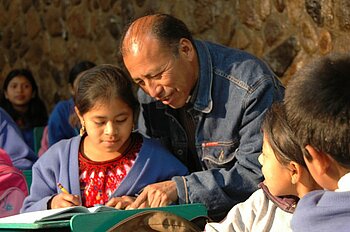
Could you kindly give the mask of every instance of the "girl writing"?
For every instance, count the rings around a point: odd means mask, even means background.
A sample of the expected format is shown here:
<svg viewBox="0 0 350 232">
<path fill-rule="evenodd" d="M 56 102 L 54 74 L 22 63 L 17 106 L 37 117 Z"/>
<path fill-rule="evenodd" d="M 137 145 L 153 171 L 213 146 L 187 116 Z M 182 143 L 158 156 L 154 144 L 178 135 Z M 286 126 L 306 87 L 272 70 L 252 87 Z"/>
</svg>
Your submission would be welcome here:
<svg viewBox="0 0 350 232">
<path fill-rule="evenodd" d="M 14 120 L 20 129 L 27 145 L 34 150 L 34 142 L 33 131 L 34 127 L 41 127 L 47 125 L 48 115 L 45 105 L 38 95 L 38 88 L 34 78 L 30 70 L 26 69 L 15 69 L 9 73 L 4 81 L 2 95 L 0 99 L 0 105 Z"/>
<path fill-rule="evenodd" d="M 98 204 L 107 204 L 115 207 L 117 203 L 114 199 L 121 196 L 133 196 L 143 189 L 148 184 L 168 179 L 177 175 L 184 175 L 188 172 L 185 166 L 155 140 L 147 139 L 136 132 L 132 132 L 134 123 L 138 109 L 138 103 L 133 93 L 131 81 L 128 76 L 117 67 L 110 65 L 100 65 L 86 71 L 80 75 L 75 91 L 75 110 L 82 126 L 79 135 L 70 139 L 62 140 L 50 147 L 36 163 L 33 167 L 33 179 L 30 194 L 25 200 L 21 212 L 33 211 L 54 208 L 60 208 L 78 205 L 89 207 Z M 56 183 L 61 183 L 69 193 L 62 192 Z"/>
<path fill-rule="evenodd" d="M 296 141 L 286 121 L 286 115 L 283 103 L 274 103 L 266 115 L 262 125 L 263 135 L 263 146 L 262 153 L 259 157 L 259 161 L 262 166 L 262 172 L 266 180 L 258 186 L 261 188 L 255 192 L 248 200 L 233 207 L 223 221 L 219 223 L 208 223 L 205 228 L 206 231 L 291 231 L 290 223 L 297 201 L 306 194 L 311 191 L 320 188 L 309 173 L 303 158 L 303 150 Z"/>
</svg>

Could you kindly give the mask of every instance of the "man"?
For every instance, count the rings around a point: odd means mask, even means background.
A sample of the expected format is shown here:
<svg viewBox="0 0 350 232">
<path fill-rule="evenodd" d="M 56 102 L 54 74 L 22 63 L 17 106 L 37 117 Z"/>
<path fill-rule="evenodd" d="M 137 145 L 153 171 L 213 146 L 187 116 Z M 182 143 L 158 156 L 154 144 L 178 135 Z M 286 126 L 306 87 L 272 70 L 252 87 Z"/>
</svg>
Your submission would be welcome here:
<svg viewBox="0 0 350 232">
<path fill-rule="evenodd" d="M 194 40 L 185 24 L 172 16 L 164 14 L 156 14 L 139 18 L 130 25 L 122 39 L 121 50 L 124 63 L 134 81 L 140 87 L 139 96 L 141 107 L 139 122 L 139 130 L 150 137 L 159 138 L 192 172 L 189 176 L 175 177 L 171 180 L 147 186 L 130 207 L 136 208 L 148 205 L 152 207 L 161 206 L 176 202 L 181 204 L 201 202 L 206 205 L 210 216 L 215 219 L 221 219 L 233 205 L 246 199 L 255 191 L 262 177 L 257 158 L 261 152 L 262 140 L 260 125 L 266 111 L 274 101 L 283 99 L 283 88 L 267 66 L 261 61 L 249 54 L 212 43 Z"/>
</svg>

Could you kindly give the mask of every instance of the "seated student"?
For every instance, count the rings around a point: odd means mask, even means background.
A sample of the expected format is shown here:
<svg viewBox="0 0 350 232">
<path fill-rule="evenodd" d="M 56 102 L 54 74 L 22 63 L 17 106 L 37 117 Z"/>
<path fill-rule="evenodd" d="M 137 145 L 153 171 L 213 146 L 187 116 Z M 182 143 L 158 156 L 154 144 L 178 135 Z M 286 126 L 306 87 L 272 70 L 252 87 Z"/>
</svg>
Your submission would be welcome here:
<svg viewBox="0 0 350 232">
<path fill-rule="evenodd" d="M 16 124 L 8 114 L 0 106 L 0 147 L 8 153 L 14 166 L 19 169 L 31 169 L 32 166 L 37 159 L 37 158 L 31 148 L 30 149 L 23 139 L 21 133 Z"/>
<path fill-rule="evenodd" d="M 45 105 L 38 95 L 38 88 L 34 78 L 30 70 L 26 69 L 15 69 L 10 72 L 4 80 L 2 96 L 0 98 L 0 106 L 7 111 L 7 112 L 17 124 L 21 131 L 24 139 L 29 147 L 34 151 L 34 138 L 33 131 L 34 127 L 46 126 L 48 117 Z"/>
<path fill-rule="evenodd" d="M 265 178 L 264 182 L 259 184 L 260 189 L 253 193 L 248 200 L 233 207 L 223 221 L 219 223 L 208 223 L 206 226 L 206 231 L 237 231 L 271 231 L 280 232 L 291 231 L 290 223 L 294 209 L 299 198 L 303 197 L 307 192 L 320 188 L 312 178 L 306 167 L 303 157 L 303 152 L 301 148 L 294 138 L 292 133 L 286 121 L 285 109 L 283 103 L 274 103 L 266 115 L 262 125 L 263 135 L 263 152 L 259 157 L 259 161 L 262 165 L 262 172 Z"/>
<path fill-rule="evenodd" d="M 38 151 L 38 157 L 40 157 L 45 153 L 49 146 L 48 141 L 48 126 L 45 126 L 44 131 L 43 129 L 42 137 L 40 143 L 40 147 Z"/>
<path fill-rule="evenodd" d="M 301 144 L 308 152 L 303 154 L 306 164 L 315 181 L 325 190 L 314 191 L 308 194 L 301 199 L 291 222 L 293 231 L 350 231 L 350 225 L 350 104 L 350 55 L 332 54 L 316 60 L 308 65 L 295 75 L 288 85 L 285 100 L 288 121 Z"/>
<path fill-rule="evenodd" d="M 88 207 L 98 204 L 106 204 L 110 206 L 116 206 L 115 197 L 123 197 L 123 199 L 131 199 L 147 185 L 158 181 L 167 180 L 174 176 L 188 174 L 187 168 L 168 151 L 155 140 L 147 139 L 136 132 L 132 132 L 138 109 L 138 102 L 133 93 L 131 79 L 117 67 L 110 65 L 100 65 L 85 71 L 80 77 L 75 90 L 75 110 L 80 120 L 82 127 L 79 135 L 67 140 L 62 140 L 49 148 L 33 167 L 33 179 L 29 196 L 25 200 L 21 212 L 67 207 L 81 204 Z M 60 191 L 57 182 L 61 183 L 69 192 L 69 194 Z"/>
<path fill-rule="evenodd" d="M 51 146 L 62 139 L 67 139 L 75 136 L 79 134 L 79 129 L 72 126 L 70 122 L 70 117 L 74 112 L 74 101 L 72 96 L 69 100 L 63 100 L 57 103 L 50 115 L 48 123 L 48 138 L 49 146 Z M 74 91 L 74 83 L 78 75 L 78 74 L 97 65 L 89 61 L 81 61 L 72 68 L 69 73 L 69 85 L 70 91 L 73 97 Z"/>
</svg>

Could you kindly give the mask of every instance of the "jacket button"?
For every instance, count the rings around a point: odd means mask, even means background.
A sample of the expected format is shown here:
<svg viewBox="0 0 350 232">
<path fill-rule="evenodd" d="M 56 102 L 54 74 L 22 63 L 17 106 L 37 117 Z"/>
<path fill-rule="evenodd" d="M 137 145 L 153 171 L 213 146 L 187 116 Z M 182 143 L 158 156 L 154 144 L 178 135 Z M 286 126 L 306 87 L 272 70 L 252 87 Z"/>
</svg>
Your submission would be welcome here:
<svg viewBox="0 0 350 232">
<path fill-rule="evenodd" d="M 180 149 L 176 151 L 178 152 L 177 153 L 179 156 L 183 155 L 183 151 L 184 150 Z"/>
</svg>

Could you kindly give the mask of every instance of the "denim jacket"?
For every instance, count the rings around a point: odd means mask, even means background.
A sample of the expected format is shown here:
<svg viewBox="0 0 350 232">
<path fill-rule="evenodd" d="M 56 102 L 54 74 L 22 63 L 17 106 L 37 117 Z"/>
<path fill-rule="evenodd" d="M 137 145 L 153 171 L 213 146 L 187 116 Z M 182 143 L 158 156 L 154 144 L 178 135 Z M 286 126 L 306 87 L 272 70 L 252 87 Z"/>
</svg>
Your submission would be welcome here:
<svg viewBox="0 0 350 232">
<path fill-rule="evenodd" d="M 179 204 L 201 202 L 207 206 L 209 215 L 214 218 L 221 218 L 237 203 L 244 201 L 258 188 L 258 184 L 262 179 L 261 168 L 257 158 L 261 152 L 262 142 L 261 123 L 266 111 L 274 101 L 282 100 L 284 92 L 283 87 L 264 62 L 249 54 L 242 51 L 229 48 L 213 43 L 195 40 L 195 45 L 199 59 L 200 70 L 197 94 L 193 104 L 193 108 L 188 110 L 194 119 L 196 125 L 195 140 L 195 145 L 198 157 L 201 163 L 202 169 L 183 177 L 172 177 L 177 185 Z M 185 161 L 187 155 L 187 137 L 184 129 L 175 117 L 177 111 L 151 98 L 140 89 L 138 93 L 141 109 L 139 120 L 139 131 L 148 136 L 161 140 L 180 160 Z"/>
</svg>

